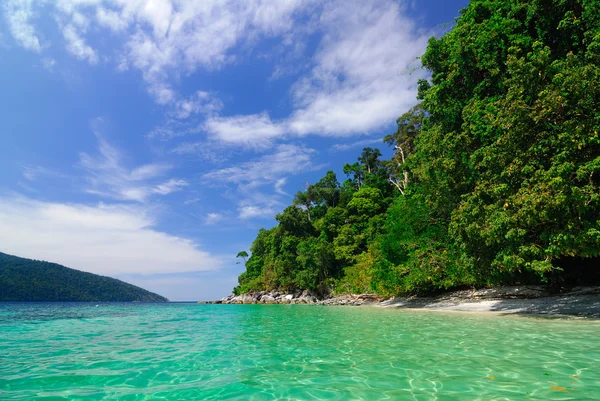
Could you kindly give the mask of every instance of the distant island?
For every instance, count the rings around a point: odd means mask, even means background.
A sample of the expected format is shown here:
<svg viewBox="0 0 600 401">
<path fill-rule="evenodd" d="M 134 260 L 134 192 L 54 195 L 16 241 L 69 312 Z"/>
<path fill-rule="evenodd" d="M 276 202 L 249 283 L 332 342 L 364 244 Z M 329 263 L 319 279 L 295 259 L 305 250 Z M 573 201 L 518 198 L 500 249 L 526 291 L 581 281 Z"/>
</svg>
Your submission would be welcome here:
<svg viewBox="0 0 600 401">
<path fill-rule="evenodd" d="M 167 302 L 166 298 L 128 283 L 112 278 L 76 270 L 54 263 L 23 258 L 5 254 L 0 252 L 0 301 L 45 302 L 56 301 L 71 302 L 75 301 L 86 302 Z"/>
</svg>

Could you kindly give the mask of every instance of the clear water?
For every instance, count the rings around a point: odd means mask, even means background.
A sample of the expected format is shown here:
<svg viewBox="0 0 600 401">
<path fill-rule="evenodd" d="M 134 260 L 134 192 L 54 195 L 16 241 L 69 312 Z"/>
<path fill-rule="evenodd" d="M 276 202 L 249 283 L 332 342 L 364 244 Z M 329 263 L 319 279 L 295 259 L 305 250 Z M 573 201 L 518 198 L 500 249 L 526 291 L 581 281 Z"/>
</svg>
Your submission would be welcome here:
<svg viewBox="0 0 600 401">
<path fill-rule="evenodd" d="M 509 317 L 471 314 L 365 308 L 288 305 L 103 304 L 0 304 L 0 400 L 386 400 L 573 400 L 600 399 L 600 321 Z"/>
</svg>

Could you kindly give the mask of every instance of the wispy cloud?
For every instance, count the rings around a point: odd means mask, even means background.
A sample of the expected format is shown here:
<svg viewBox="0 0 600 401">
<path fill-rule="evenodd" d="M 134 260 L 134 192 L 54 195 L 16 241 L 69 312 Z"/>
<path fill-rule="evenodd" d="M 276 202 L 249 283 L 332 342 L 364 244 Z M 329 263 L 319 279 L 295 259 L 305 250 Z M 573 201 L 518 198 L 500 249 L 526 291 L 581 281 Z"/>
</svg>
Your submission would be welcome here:
<svg viewBox="0 0 600 401">
<path fill-rule="evenodd" d="M 85 177 L 89 184 L 86 192 L 114 199 L 130 201 L 144 202 L 152 195 L 166 195 L 180 190 L 189 184 L 184 180 L 172 178 L 166 181 L 160 181 L 165 174 L 172 169 L 172 165 L 156 163 L 147 164 L 129 169 L 123 166 L 121 152 L 107 141 L 102 134 L 102 119 L 96 119 L 93 124 L 93 128 L 98 144 L 98 154 L 94 156 L 84 152 L 80 153 L 80 164 L 86 172 Z"/>
<path fill-rule="evenodd" d="M 134 181 L 140 181 L 150 179 L 158 176 L 162 176 L 172 168 L 172 166 L 167 164 L 147 164 L 135 168 L 129 173 L 129 178 Z"/>
<path fill-rule="evenodd" d="M 263 192 L 259 190 L 250 190 L 247 188 L 240 188 L 238 192 L 240 198 L 237 209 L 238 213 L 238 218 L 245 220 L 257 218 L 262 218 L 271 219 L 284 207 L 284 203 L 281 200 L 280 194 L 272 194 Z"/>
<path fill-rule="evenodd" d="M 273 152 L 262 156 L 257 159 L 207 173 L 202 176 L 203 181 L 213 186 L 234 185 L 237 191 L 239 219 L 247 219 L 261 217 L 272 217 L 282 205 L 280 195 L 287 195 L 283 190 L 287 177 L 306 171 L 316 170 L 324 167 L 314 162 L 316 150 L 298 145 L 278 145 Z M 263 192 L 265 185 L 271 185 L 275 192 L 271 194 Z"/>
<path fill-rule="evenodd" d="M 147 209 L 138 206 L 112 205 L 99 204 L 94 206 L 42 202 L 23 197 L 0 198 L 0 240 L 3 252 L 44 260 L 57 262 L 76 269 L 107 275 L 169 273 L 218 269 L 221 265 L 220 260 L 209 253 L 200 249 L 197 244 L 187 239 L 167 234 L 153 229 L 155 222 Z"/>
<path fill-rule="evenodd" d="M 188 182 L 184 180 L 180 179 L 171 179 L 168 181 L 163 183 L 156 186 L 151 192 L 162 195 L 166 195 L 180 190 L 185 187 L 188 186 Z"/>
<path fill-rule="evenodd" d="M 210 0 L 104 1 L 100 0 L 45 2 L 34 2 L 30 0 L 7 0 L 3 9 L 9 30 L 17 43 L 29 50 L 42 52 L 35 15 L 44 6 L 54 13 L 67 50 L 77 58 L 93 64 L 105 59 L 112 59 L 121 70 L 132 69 L 138 71 L 157 103 L 165 105 L 168 121 L 151 132 L 150 137 L 168 139 L 191 133 L 190 126 L 177 124 L 176 120 L 197 119 L 201 128 L 214 140 L 263 149 L 284 138 L 307 135 L 341 136 L 364 135 L 379 129 L 414 104 L 417 79 L 425 75 L 422 71 L 409 72 L 420 66 L 416 58 L 424 51 L 428 38 L 434 33 L 423 31 L 407 14 L 408 6 L 393 0 L 376 0 L 365 2 L 358 0 L 302 0 L 280 1 L 258 0 L 244 3 L 234 0 Z M 319 41 L 312 58 L 304 62 L 299 76 L 289 92 L 292 110 L 286 117 L 272 118 L 268 111 L 245 115 L 224 113 L 224 105 L 215 94 L 200 90 L 184 97 L 177 87 L 182 78 L 198 70 L 215 71 L 240 60 L 232 51 L 243 44 L 252 45 L 261 39 L 276 37 L 285 54 L 293 61 L 306 54 L 306 40 L 316 33 Z M 116 54 L 100 54 L 102 50 L 92 48 L 87 39 L 90 33 L 108 29 L 120 44 Z M 272 76 L 280 76 L 285 66 L 276 64 Z"/>
<path fill-rule="evenodd" d="M 195 114 L 212 114 L 218 112 L 223 108 L 223 104 L 220 99 L 219 99 L 207 92 L 203 91 L 198 91 L 186 98 L 181 98 L 175 102 L 172 113 L 177 119 L 185 119 Z"/>
<path fill-rule="evenodd" d="M 121 69 L 133 68 L 139 71 L 148 85 L 148 90 L 158 103 L 166 104 L 181 101 L 169 78 L 182 72 L 190 73 L 199 68 L 215 70 L 235 60 L 229 51 L 240 43 L 258 37 L 269 37 L 289 31 L 293 26 L 292 16 L 310 4 L 313 0 L 276 2 L 265 0 L 247 2 L 242 6 L 237 0 L 207 0 L 200 2 L 194 0 L 116 1 L 89 0 L 83 1 L 37 2 L 30 0 L 8 0 L 3 10 L 11 33 L 20 46 L 39 53 L 42 49 L 34 24 L 35 14 L 43 6 L 50 7 L 63 35 L 66 49 L 76 57 L 94 64 L 99 60 L 98 51 L 87 43 L 86 36 L 90 28 L 107 29 L 122 39 L 122 46 L 119 52 L 119 65 Z"/>
<path fill-rule="evenodd" d="M 23 166 L 23 171 L 22 173 L 24 178 L 29 181 L 35 181 L 41 178 L 67 178 L 68 176 L 63 173 L 50 168 L 48 168 L 41 166 Z"/>
<path fill-rule="evenodd" d="M 215 138 L 226 142 L 241 143 L 251 147 L 264 147 L 272 138 L 279 138 L 286 133 L 286 128 L 283 123 L 273 122 L 267 113 L 266 112 L 259 114 L 228 117 L 213 117 L 208 119 L 204 125 L 204 129 Z"/>
<path fill-rule="evenodd" d="M 234 153 L 240 149 L 232 149 L 220 143 L 212 141 L 197 141 L 195 142 L 184 142 L 169 151 L 170 153 L 182 156 L 189 156 L 197 159 L 215 164 L 223 163 Z"/>
<path fill-rule="evenodd" d="M 332 148 L 333 150 L 338 151 L 346 151 L 355 148 L 363 147 L 371 145 L 379 144 L 383 144 L 381 139 L 365 139 L 367 140 L 363 140 L 347 143 L 334 144 Z"/>
<path fill-rule="evenodd" d="M 43 68 L 50 72 L 54 72 L 54 67 L 55 67 L 57 63 L 56 60 L 50 57 L 46 57 L 42 59 L 42 64 Z"/>
<path fill-rule="evenodd" d="M 7 0 L 4 4 L 4 15 L 10 32 L 14 39 L 24 48 L 38 53 L 41 52 L 42 48 L 34 26 L 33 21 L 35 14 L 32 0 Z"/>
<path fill-rule="evenodd" d="M 62 33 L 66 43 L 66 49 L 78 59 L 82 60 L 86 60 L 91 64 L 96 64 L 98 61 L 98 56 L 96 51 L 86 43 L 82 36 L 82 28 L 72 24 L 68 24 L 62 28 Z"/>
<path fill-rule="evenodd" d="M 205 224 L 210 225 L 216 224 L 222 220 L 224 216 L 220 213 L 208 213 L 205 218 Z"/>
<path fill-rule="evenodd" d="M 203 180 L 213 184 L 220 185 L 226 183 L 247 187 L 255 187 L 276 182 L 285 176 L 299 173 L 299 172 L 319 168 L 313 162 L 313 157 L 317 151 L 313 149 L 298 145 L 284 144 L 277 146 L 274 152 L 263 156 L 257 159 L 207 173 L 203 175 Z"/>
<path fill-rule="evenodd" d="M 285 192 L 284 187 L 287 182 L 287 178 L 285 177 L 276 181 L 274 186 L 275 192 L 281 195 L 287 195 L 289 194 Z"/>
<path fill-rule="evenodd" d="M 238 208 L 239 214 L 239 218 L 243 220 L 251 219 L 256 218 L 265 218 L 272 217 L 275 213 L 275 209 L 267 207 L 262 206 L 250 205 L 240 205 L 239 210 Z"/>
<path fill-rule="evenodd" d="M 286 136 L 300 136 L 309 134 L 331 136 L 349 136 L 368 133 L 380 128 L 394 119 L 400 111 L 410 108 L 415 102 L 416 81 L 426 73 L 419 70 L 409 73 L 411 69 L 419 66 L 417 58 L 425 48 L 430 32 L 420 32 L 413 21 L 404 15 L 401 6 L 395 2 L 383 0 L 365 3 L 356 1 L 351 6 L 346 2 L 330 2 L 325 6 L 320 19 L 320 28 L 325 31 L 319 49 L 314 57 L 315 65 L 311 72 L 301 78 L 294 84 L 291 93 L 294 103 L 294 110 L 288 117 L 274 121 L 265 113 L 209 118 L 204 126 L 207 132 L 222 141 L 238 143 L 262 143 Z"/>
</svg>

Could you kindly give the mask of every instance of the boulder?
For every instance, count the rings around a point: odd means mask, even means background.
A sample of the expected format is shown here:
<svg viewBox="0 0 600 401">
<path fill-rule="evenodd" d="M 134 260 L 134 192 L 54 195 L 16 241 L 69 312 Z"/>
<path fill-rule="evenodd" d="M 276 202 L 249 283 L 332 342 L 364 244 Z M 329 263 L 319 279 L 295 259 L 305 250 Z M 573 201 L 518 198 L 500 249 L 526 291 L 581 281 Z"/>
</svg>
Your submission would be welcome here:
<svg viewBox="0 0 600 401">
<path fill-rule="evenodd" d="M 251 304 L 256 303 L 256 300 L 253 295 L 249 294 L 244 294 L 242 297 L 242 303 L 245 304 Z"/>
<path fill-rule="evenodd" d="M 273 296 L 269 295 L 263 295 L 260 300 L 262 302 L 260 303 L 268 304 L 272 304 L 276 302 L 275 298 Z"/>
</svg>

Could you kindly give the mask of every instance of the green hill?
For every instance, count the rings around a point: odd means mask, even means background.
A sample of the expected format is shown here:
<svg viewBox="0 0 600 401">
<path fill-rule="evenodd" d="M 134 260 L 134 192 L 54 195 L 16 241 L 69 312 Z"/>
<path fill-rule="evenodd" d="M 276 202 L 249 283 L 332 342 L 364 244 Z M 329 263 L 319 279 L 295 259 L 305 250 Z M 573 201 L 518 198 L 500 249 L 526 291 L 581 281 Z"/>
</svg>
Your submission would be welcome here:
<svg viewBox="0 0 600 401">
<path fill-rule="evenodd" d="M 101 276 L 65 267 L 59 264 L 22 258 L 0 253 L 0 301 L 78 301 L 131 302 L 167 302 L 166 298 L 138 287 L 113 278 Z"/>
</svg>

